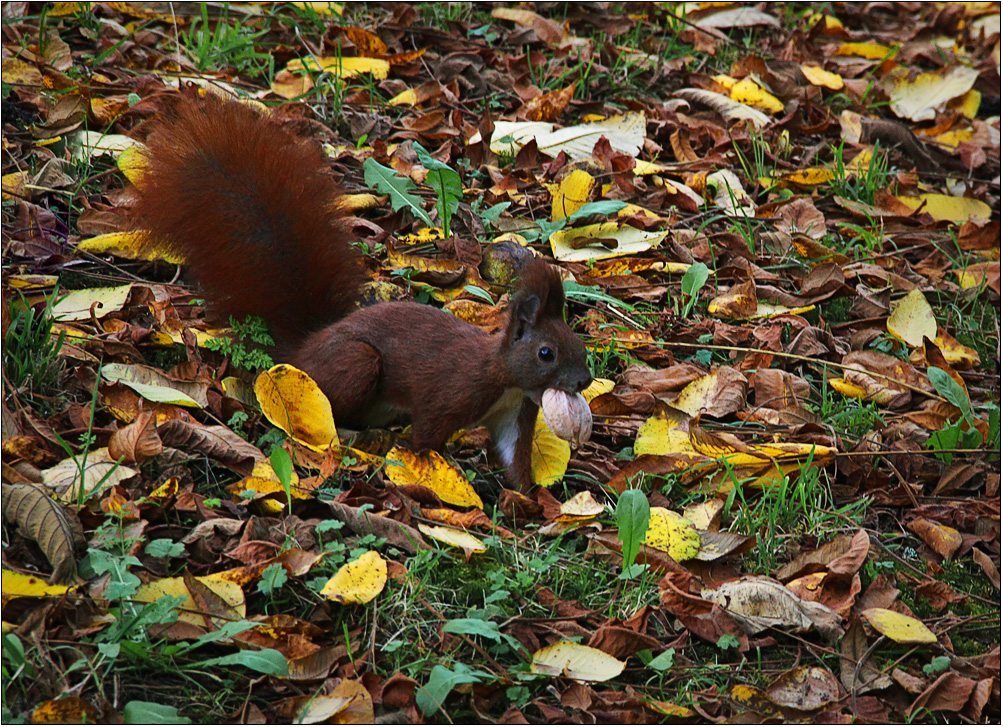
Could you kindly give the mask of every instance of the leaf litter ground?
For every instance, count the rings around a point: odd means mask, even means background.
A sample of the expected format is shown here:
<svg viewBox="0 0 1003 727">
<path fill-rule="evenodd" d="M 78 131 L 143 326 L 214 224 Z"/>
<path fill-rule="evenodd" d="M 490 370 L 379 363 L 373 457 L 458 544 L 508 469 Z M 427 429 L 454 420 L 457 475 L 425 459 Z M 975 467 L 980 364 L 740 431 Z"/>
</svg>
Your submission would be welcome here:
<svg viewBox="0 0 1003 727">
<path fill-rule="evenodd" d="M 605 4 L 194 7 L 174 16 L 131 4 L 8 4 L 4 10 L 4 438 L 4 721 L 474 721 L 521 722 L 998 721 L 1000 713 L 999 4 L 743 5 Z M 531 249 L 554 260 L 565 273 L 570 319 L 587 344 L 597 385 L 585 393 L 594 422 L 591 440 L 574 451 L 539 422 L 533 476 L 550 487 L 523 493 L 504 490 L 478 431 L 464 433 L 441 462 L 412 462 L 400 432 L 339 433 L 309 383 L 281 368 L 254 382 L 268 362 L 265 334 L 250 321 L 231 339 L 207 324 L 198 292 L 178 282 L 176 260 L 138 260 L 128 214 L 145 125 L 180 81 L 259 100 L 288 126 L 328 144 L 373 273 L 368 297 L 427 301 L 488 329 L 498 326 L 514 261 Z"/>
</svg>

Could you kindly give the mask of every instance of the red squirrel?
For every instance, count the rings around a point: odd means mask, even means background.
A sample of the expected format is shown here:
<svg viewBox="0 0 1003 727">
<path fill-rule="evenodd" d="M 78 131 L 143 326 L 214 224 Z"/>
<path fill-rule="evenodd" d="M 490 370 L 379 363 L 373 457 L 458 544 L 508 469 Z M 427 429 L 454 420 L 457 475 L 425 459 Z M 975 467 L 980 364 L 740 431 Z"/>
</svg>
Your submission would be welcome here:
<svg viewBox="0 0 1003 727">
<path fill-rule="evenodd" d="M 355 428 L 384 425 L 410 419 L 415 451 L 441 450 L 455 430 L 486 425 L 511 484 L 531 486 L 531 446 L 542 393 L 551 387 L 573 395 L 591 383 L 584 345 L 564 320 L 564 291 L 558 271 L 537 257 L 527 261 L 510 299 L 504 329 L 494 335 L 431 306 L 401 301 L 357 308 L 364 273 L 338 206 L 340 192 L 321 147 L 312 140 L 297 137 L 247 105 L 210 95 L 202 98 L 189 91 L 158 121 L 148 139 L 148 169 L 137 183 L 139 198 L 132 212 L 137 226 L 149 232 L 149 246 L 179 252 L 218 316 L 242 319 L 251 314 L 266 319 L 283 358 L 312 377 L 331 401 L 335 423 Z"/>
</svg>

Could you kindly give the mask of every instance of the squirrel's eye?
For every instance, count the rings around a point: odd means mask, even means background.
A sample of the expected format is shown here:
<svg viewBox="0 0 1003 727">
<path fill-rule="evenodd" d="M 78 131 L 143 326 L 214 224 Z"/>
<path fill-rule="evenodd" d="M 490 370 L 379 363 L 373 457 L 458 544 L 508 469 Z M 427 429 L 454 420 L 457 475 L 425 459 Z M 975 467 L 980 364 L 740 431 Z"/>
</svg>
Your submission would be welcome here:
<svg viewBox="0 0 1003 727">
<path fill-rule="evenodd" d="M 538 354 L 541 361 L 548 363 L 550 363 L 554 361 L 556 357 L 554 350 L 550 347 L 544 346 L 539 349 Z"/>
</svg>

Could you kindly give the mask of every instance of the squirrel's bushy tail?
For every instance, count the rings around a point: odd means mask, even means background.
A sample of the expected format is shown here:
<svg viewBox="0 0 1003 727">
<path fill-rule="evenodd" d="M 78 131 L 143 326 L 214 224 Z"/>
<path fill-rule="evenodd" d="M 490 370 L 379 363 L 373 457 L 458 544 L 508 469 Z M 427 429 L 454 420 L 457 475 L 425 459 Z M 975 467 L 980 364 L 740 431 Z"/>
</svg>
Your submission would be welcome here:
<svg viewBox="0 0 1003 727">
<path fill-rule="evenodd" d="M 150 246 L 164 247 L 183 256 L 191 273 L 220 317 L 257 315 L 266 319 L 276 340 L 289 344 L 353 311 L 364 275 L 350 243 L 350 232 L 337 211 L 339 188 L 329 173 L 326 157 L 316 141 L 295 137 L 251 107 L 211 95 L 201 97 L 191 89 L 182 94 L 174 108 L 158 123 L 148 139 L 149 166 L 137 185 L 140 196 L 134 210 L 135 226 L 150 232 Z"/>
</svg>

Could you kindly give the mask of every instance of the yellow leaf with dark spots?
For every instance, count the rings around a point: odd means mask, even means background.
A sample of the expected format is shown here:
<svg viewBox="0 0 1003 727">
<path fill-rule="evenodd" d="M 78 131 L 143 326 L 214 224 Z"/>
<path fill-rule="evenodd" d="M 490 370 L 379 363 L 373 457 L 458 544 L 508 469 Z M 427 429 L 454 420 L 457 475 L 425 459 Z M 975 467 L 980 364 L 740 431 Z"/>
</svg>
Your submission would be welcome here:
<svg viewBox="0 0 1003 727">
<path fill-rule="evenodd" d="M 325 585 L 319 593 L 329 599 L 344 604 L 365 604 L 373 600 L 385 587 L 388 573 L 387 564 L 378 552 L 370 550 L 354 561 L 345 564 Z"/>
<path fill-rule="evenodd" d="M 316 451 L 326 451 L 331 444 L 338 444 L 338 437 L 329 399 L 306 373 L 288 364 L 280 364 L 260 374 L 255 381 L 255 393 L 263 413 L 268 420 L 305 446 Z"/>
<path fill-rule="evenodd" d="M 462 507 L 471 507 L 483 508 L 483 502 L 464 475 L 445 460 L 442 455 L 433 451 L 421 455 L 401 447 L 395 447 L 387 453 L 385 471 L 389 479 L 396 485 L 421 485 L 434 491 L 444 503 Z"/>
<path fill-rule="evenodd" d="M 667 553 L 676 561 L 681 561 L 692 559 L 700 550 L 700 536 L 692 522 L 675 512 L 662 507 L 651 507 L 650 512 L 649 526 L 645 536 L 645 544 Z"/>
</svg>

